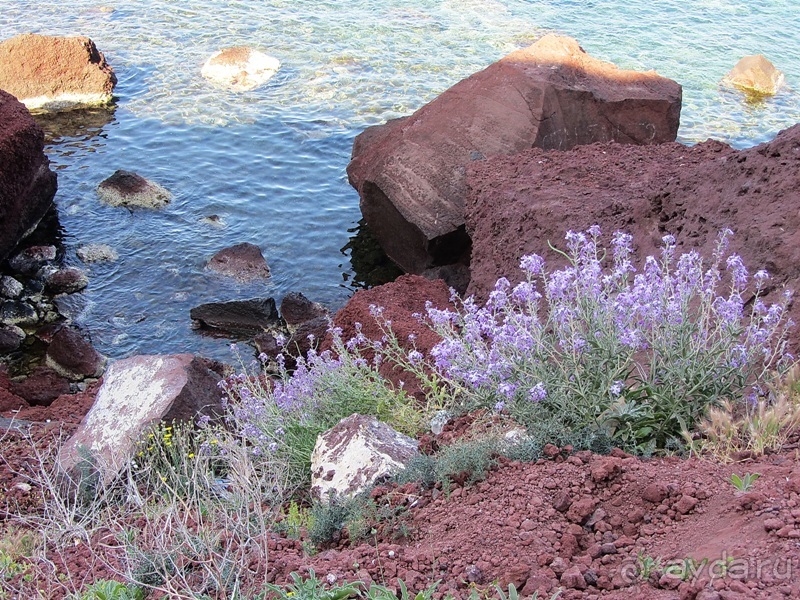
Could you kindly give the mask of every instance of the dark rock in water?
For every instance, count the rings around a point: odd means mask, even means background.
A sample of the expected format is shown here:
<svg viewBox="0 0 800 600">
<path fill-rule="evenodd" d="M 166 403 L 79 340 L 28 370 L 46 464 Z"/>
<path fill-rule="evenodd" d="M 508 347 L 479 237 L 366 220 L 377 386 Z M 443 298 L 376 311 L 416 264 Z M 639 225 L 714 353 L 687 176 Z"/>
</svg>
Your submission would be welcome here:
<svg viewBox="0 0 800 600">
<path fill-rule="evenodd" d="M 611 64 L 592 58 L 572 39 L 549 34 L 527 49 L 518 50 L 457 84 L 408 117 L 370 128 L 356 138 L 347 170 L 351 184 L 359 191 L 361 213 L 388 256 L 405 271 L 419 274 L 429 268 L 468 260 L 471 242 L 465 230 L 466 167 L 487 162 L 476 158 L 510 155 L 532 147 L 565 149 L 596 142 L 611 141 L 628 144 L 654 144 L 675 140 L 678 128 L 682 94 L 680 85 L 653 72 L 643 73 L 621 70 Z"/>
<path fill-rule="evenodd" d="M 35 122 L 26 107 L 10 94 L 0 90 L 0 262 L 11 253 L 21 240 L 31 233 L 52 207 L 57 185 L 56 174 L 49 169 L 49 161 L 44 152 L 44 134 Z M 0 66 L 4 61 L 0 57 Z"/>
<path fill-rule="evenodd" d="M 271 273 L 259 247 L 250 243 L 241 243 L 221 250 L 211 258 L 207 266 L 209 270 L 235 279 L 244 282 L 269 278 Z"/>
<path fill-rule="evenodd" d="M 32 406 L 48 406 L 61 395 L 70 393 L 70 381 L 48 367 L 37 367 L 23 381 L 10 383 L 11 392 L 24 399 Z"/>
<path fill-rule="evenodd" d="M 35 274 L 42 266 L 55 260 L 57 255 L 56 246 L 48 245 L 43 246 L 31 246 L 20 251 L 9 260 L 9 265 L 13 271 L 25 274 Z"/>
<path fill-rule="evenodd" d="M 75 267 L 66 267 L 55 271 L 49 274 L 44 278 L 47 289 L 54 294 L 70 294 L 84 289 L 88 284 L 88 279 L 85 273 L 81 270 Z"/>
<path fill-rule="evenodd" d="M 6 300 L 0 304 L 0 322 L 9 325 L 33 325 L 38 322 L 39 316 L 34 308 L 27 302 L 20 300 Z"/>
<path fill-rule="evenodd" d="M 18 280 L 8 276 L 0 277 L 0 296 L 11 299 L 18 298 L 22 293 L 24 287 Z"/>
<path fill-rule="evenodd" d="M 254 335 L 275 327 L 279 326 L 280 320 L 274 298 L 259 298 L 258 299 L 242 300 L 203 304 L 191 309 L 190 316 L 198 328 L 204 327 L 240 335 Z"/>
<path fill-rule="evenodd" d="M 97 186 L 97 194 L 102 201 L 112 206 L 133 207 L 156 209 L 161 208 L 168 204 L 172 197 L 171 193 L 161 186 L 135 173 L 123 170 L 118 170 Z"/>
<path fill-rule="evenodd" d="M 112 98 L 112 91 L 117 81 L 112 69 L 90 38 L 84 37 L 68 37 L 22 34 L 0 42 L 0 87 L 21 100 L 28 108 L 54 111 L 89 106 L 110 104 Z"/>
<path fill-rule="evenodd" d="M 26 336 L 24 331 L 18 327 L 11 325 L 4 326 L 0 325 L 0 355 L 7 354 L 16 351 L 20 347 Z"/>
<path fill-rule="evenodd" d="M 53 297 L 53 304 L 55 308 L 61 316 L 68 320 L 75 320 L 81 315 L 86 308 L 88 302 L 84 294 L 61 294 Z"/>
<path fill-rule="evenodd" d="M 63 327 L 53 337 L 46 354 L 46 364 L 59 374 L 71 380 L 75 381 L 90 377 L 98 377 L 102 374 L 107 360 L 96 351 L 90 342 L 84 338 L 80 332 L 70 327 Z"/>
<path fill-rule="evenodd" d="M 280 307 L 280 314 L 286 323 L 290 330 L 305 322 L 328 316 L 329 312 L 322 304 L 312 301 L 299 292 L 290 292 L 282 299 Z"/>
</svg>

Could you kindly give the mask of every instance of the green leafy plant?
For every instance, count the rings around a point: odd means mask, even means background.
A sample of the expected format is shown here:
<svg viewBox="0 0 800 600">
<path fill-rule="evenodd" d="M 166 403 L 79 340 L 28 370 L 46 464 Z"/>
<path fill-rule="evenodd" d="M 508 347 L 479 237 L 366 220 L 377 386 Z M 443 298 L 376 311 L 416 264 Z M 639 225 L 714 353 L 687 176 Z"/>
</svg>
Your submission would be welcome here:
<svg viewBox="0 0 800 600">
<path fill-rule="evenodd" d="M 498 600 L 519 600 L 519 594 L 514 583 L 509 583 L 508 588 L 508 594 L 503 590 L 501 586 L 495 584 L 495 590 L 497 594 Z M 553 593 L 549 600 L 557 600 L 560 596 L 562 592 L 560 589 Z M 531 596 L 531 600 L 538 600 L 538 590 Z"/>
<path fill-rule="evenodd" d="M 323 583 L 317 578 L 313 569 L 309 569 L 309 576 L 304 578 L 296 572 L 291 573 L 292 583 L 282 586 L 271 584 L 265 584 L 266 590 L 278 600 L 343 600 L 359 595 L 361 583 L 344 583 L 326 588 Z"/>
<path fill-rule="evenodd" d="M 730 480 L 732 484 L 738 491 L 743 492 L 749 491 L 755 482 L 761 475 L 757 473 L 752 474 L 748 472 L 741 476 L 735 473 L 731 475 Z"/>
<path fill-rule="evenodd" d="M 143 590 L 138 587 L 132 587 L 114 580 L 100 580 L 95 582 L 83 590 L 80 594 L 73 596 L 74 600 L 144 600 L 145 596 Z"/>
<path fill-rule="evenodd" d="M 662 560 L 658 557 L 653 557 L 649 555 L 646 555 L 641 552 L 637 556 L 637 561 L 636 565 L 637 569 L 637 575 L 644 581 L 648 580 L 652 574 L 661 570 L 662 566 Z"/>
</svg>

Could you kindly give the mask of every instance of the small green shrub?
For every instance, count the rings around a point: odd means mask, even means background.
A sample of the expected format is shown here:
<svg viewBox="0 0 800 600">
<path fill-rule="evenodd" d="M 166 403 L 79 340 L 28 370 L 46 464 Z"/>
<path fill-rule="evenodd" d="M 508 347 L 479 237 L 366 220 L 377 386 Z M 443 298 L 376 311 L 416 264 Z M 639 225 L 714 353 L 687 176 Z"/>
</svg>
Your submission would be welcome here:
<svg viewBox="0 0 800 600">
<path fill-rule="evenodd" d="M 144 600 L 145 596 L 143 590 L 137 587 L 132 587 L 114 580 L 100 580 L 95 582 L 86 588 L 78 595 L 73 596 L 74 600 Z"/>
</svg>

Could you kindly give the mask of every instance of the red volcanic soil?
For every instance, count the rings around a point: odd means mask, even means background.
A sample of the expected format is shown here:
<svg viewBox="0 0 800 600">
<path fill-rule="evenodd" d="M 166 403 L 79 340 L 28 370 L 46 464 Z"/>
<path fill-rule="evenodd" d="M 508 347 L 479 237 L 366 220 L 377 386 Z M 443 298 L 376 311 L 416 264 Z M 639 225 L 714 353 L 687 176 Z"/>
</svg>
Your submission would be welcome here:
<svg viewBox="0 0 800 600">
<path fill-rule="evenodd" d="M 378 506 L 395 507 L 396 518 L 375 524 L 375 533 L 368 542 L 349 543 L 346 531 L 335 544 L 311 556 L 304 552 L 302 541 L 276 535 L 270 542 L 269 564 L 264 566 L 268 581 L 286 582 L 292 570 L 338 581 L 360 579 L 394 586 L 399 577 L 416 591 L 440 580 L 437 591 L 465 599 L 472 588 L 513 583 L 528 597 L 538 590 L 545 599 L 562 587 L 562 598 L 656 599 L 679 598 L 718 599 L 800 597 L 800 468 L 797 464 L 797 445 L 795 440 L 779 453 L 727 465 L 697 458 L 640 459 L 615 450 L 610 456 L 547 447 L 548 458 L 530 464 L 501 459 L 485 480 L 471 485 L 455 482 L 449 491 L 421 489 L 416 485 L 378 487 L 372 494 Z M 37 489 L 25 487 L 36 460 L 33 447 L 43 449 L 69 434 L 90 406 L 94 389 L 82 394 L 62 396 L 49 407 L 35 407 L 1 414 L 32 421 L 30 437 L 10 428 L 0 439 L 0 497 L 4 512 L 0 516 L 0 530 L 15 524 L 5 511 L 11 500 L 28 511 L 37 511 Z M 51 557 L 61 571 L 70 573 L 84 585 L 96 579 L 114 577 L 111 565 L 119 564 L 114 549 L 103 557 L 92 556 L 85 544 L 75 542 Z M 451 424 L 434 441 L 427 437 L 424 446 L 447 444 L 485 424 L 487 420 L 465 417 Z M 731 474 L 760 473 L 750 493 L 739 493 L 729 481 Z M 649 559 L 658 559 L 661 565 L 646 578 L 640 568 Z M 0 579 L 0 588 L 20 579 Z M 54 598 L 64 593 L 54 588 Z"/>
</svg>

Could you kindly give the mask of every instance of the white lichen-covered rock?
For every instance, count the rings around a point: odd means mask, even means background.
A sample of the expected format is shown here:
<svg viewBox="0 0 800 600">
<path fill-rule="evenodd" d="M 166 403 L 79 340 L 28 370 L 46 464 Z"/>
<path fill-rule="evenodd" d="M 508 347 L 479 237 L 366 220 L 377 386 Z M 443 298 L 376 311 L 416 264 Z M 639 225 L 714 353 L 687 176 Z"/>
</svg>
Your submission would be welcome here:
<svg viewBox="0 0 800 600">
<path fill-rule="evenodd" d="M 323 501 L 327 500 L 332 492 L 339 496 L 351 497 L 363 491 L 379 479 L 402 469 L 411 457 L 418 453 L 418 442 L 400 433 L 373 417 L 354 414 L 341 421 L 331 429 L 319 435 L 311 459 L 312 481 L 312 495 Z"/>
<path fill-rule="evenodd" d="M 201 75 L 215 85 L 235 91 L 247 91 L 255 88 L 265 83 L 275 75 L 280 67 L 280 60 L 248 47 L 233 47 L 219 50 L 208 59 L 201 69 Z"/>
<path fill-rule="evenodd" d="M 113 480 L 132 455 L 135 443 L 140 439 L 147 427 L 160 421 L 191 420 L 202 415 L 217 416 L 222 414 L 221 398 L 217 383 L 221 377 L 207 367 L 204 361 L 190 354 L 173 355 L 137 356 L 115 362 L 108 369 L 94 404 L 77 430 L 59 452 L 59 464 L 74 480 L 86 474 L 87 460 L 99 477 L 99 483 L 105 484 Z"/>
<path fill-rule="evenodd" d="M 114 207 L 133 207 L 153 209 L 163 208 L 172 200 L 172 194 L 160 185 L 135 173 L 123 170 L 118 170 L 98 185 L 96 191 L 100 200 Z"/>
</svg>

